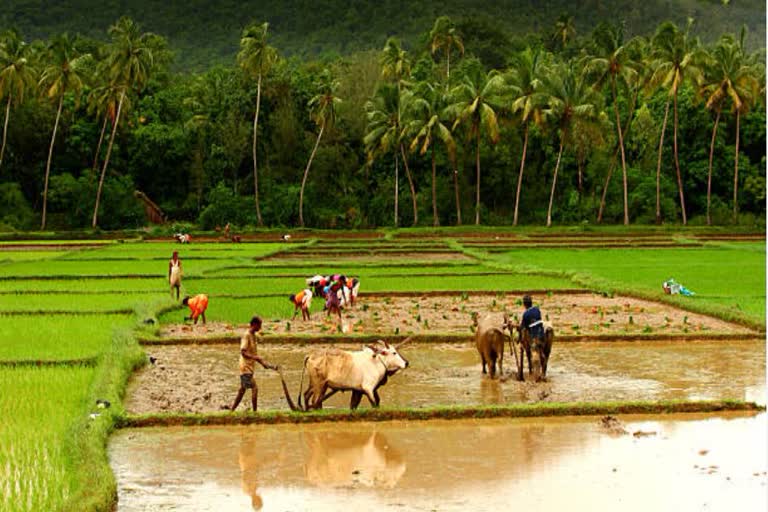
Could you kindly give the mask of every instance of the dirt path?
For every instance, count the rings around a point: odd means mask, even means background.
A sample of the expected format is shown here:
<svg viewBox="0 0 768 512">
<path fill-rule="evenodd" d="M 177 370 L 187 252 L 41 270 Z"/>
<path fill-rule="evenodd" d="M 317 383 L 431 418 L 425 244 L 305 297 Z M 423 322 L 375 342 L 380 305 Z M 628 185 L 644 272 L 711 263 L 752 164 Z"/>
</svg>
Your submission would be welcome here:
<svg viewBox="0 0 768 512">
<path fill-rule="evenodd" d="M 522 309 L 518 295 L 456 294 L 407 297 L 361 297 L 355 307 L 346 310 L 341 328 L 322 313 L 315 313 L 310 322 L 266 319 L 263 328 L 264 334 L 311 334 L 326 335 L 341 332 L 345 334 L 464 334 L 471 335 L 472 313 L 493 314 L 500 320 L 505 310 L 514 319 L 519 319 Z M 557 333 L 578 335 L 635 334 L 660 334 L 664 335 L 737 333 L 756 334 L 749 328 L 704 315 L 689 312 L 655 302 L 619 296 L 607 297 L 598 294 L 584 293 L 534 297 L 546 318 L 553 323 Z M 191 338 L 213 336 L 238 336 L 245 325 L 237 326 L 221 323 L 210 323 L 206 326 L 168 325 L 161 328 L 160 336 L 175 338 Z"/>
</svg>

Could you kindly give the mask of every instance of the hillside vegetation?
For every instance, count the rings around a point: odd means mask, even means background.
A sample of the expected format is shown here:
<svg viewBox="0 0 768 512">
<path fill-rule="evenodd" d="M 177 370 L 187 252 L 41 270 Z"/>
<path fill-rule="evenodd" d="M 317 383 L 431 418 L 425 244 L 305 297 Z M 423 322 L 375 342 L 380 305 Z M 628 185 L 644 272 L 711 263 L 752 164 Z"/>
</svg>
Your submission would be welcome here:
<svg viewBox="0 0 768 512">
<path fill-rule="evenodd" d="M 78 33 L 106 41 L 106 28 L 122 15 L 131 16 L 146 29 L 166 37 L 177 55 L 176 63 L 179 70 L 200 70 L 231 62 L 237 51 L 238 37 L 245 25 L 254 20 L 268 20 L 273 28 L 272 43 L 285 55 L 295 55 L 303 58 L 339 54 L 343 55 L 369 49 L 379 49 L 388 36 L 398 36 L 409 50 L 419 46 L 425 33 L 438 15 L 448 15 L 458 23 L 487 25 L 505 37 L 521 36 L 549 28 L 561 13 L 566 13 L 574 17 L 577 34 L 587 34 L 601 21 L 624 21 L 628 35 L 651 33 L 660 22 L 667 20 L 682 24 L 690 17 L 696 20 L 696 33 L 709 43 L 725 32 L 737 33 L 743 24 L 749 28 L 748 47 L 754 49 L 765 45 L 765 2 L 761 0 L 742 0 L 727 2 L 719 0 L 500 0 L 493 2 L 458 0 L 407 2 L 400 0 L 366 0 L 351 2 L 339 0 L 299 0 L 287 2 L 276 0 L 236 0 L 173 2 L 162 0 L 103 1 L 73 0 L 66 2 L 44 2 L 40 0 L 6 0 L 0 13 L 0 27 L 15 26 L 30 38 L 47 38 L 63 32 Z"/>
</svg>

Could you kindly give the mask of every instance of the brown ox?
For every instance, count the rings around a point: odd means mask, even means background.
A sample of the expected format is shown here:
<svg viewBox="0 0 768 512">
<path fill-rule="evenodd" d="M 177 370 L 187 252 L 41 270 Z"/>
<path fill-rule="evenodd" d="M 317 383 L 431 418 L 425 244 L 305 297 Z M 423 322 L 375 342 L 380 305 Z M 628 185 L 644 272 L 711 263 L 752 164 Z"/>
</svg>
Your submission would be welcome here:
<svg viewBox="0 0 768 512">
<path fill-rule="evenodd" d="M 504 342 L 506 337 L 503 332 L 504 324 L 490 315 L 478 321 L 476 314 L 473 318 L 476 326 L 475 337 L 475 341 L 477 349 L 481 357 L 483 374 L 490 373 L 491 380 L 496 377 L 496 362 L 498 361 L 499 374 L 503 373 Z M 486 364 L 488 368 L 486 371 Z"/>
<path fill-rule="evenodd" d="M 517 378 L 520 382 L 524 380 L 523 370 L 524 364 L 524 355 L 528 362 L 529 375 L 533 375 L 535 381 L 538 382 L 546 380 L 546 373 L 549 360 L 554 339 L 554 330 L 551 322 L 544 322 L 544 339 L 531 342 L 528 329 L 521 329 L 508 318 L 505 317 L 506 326 L 510 333 L 517 331 L 517 342 L 521 348 L 520 358 L 517 362 Z"/>
<path fill-rule="evenodd" d="M 379 407 L 380 401 L 377 389 L 384 384 L 389 376 L 407 367 L 409 363 L 398 352 L 396 347 L 380 340 L 376 343 L 365 347 L 359 351 L 346 351 L 335 349 L 329 349 L 314 353 L 305 358 L 299 393 L 299 408 L 301 408 L 301 402 L 304 373 L 308 375 L 308 387 L 303 396 L 306 410 L 322 408 L 322 403 L 329 397 L 339 391 L 353 391 L 350 408 L 355 410 L 364 394 L 373 407 Z"/>
</svg>

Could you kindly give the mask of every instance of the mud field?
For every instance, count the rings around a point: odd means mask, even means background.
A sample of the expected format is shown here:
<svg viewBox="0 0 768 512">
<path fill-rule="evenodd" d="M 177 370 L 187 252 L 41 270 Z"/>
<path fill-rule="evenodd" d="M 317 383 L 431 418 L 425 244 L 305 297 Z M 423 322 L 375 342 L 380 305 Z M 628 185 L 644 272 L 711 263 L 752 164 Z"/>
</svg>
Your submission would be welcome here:
<svg viewBox="0 0 768 512">
<path fill-rule="evenodd" d="M 511 510 L 512 503 L 515 510 L 620 510 L 630 512 L 698 512 L 704 510 L 766 510 L 766 413 L 758 415 L 726 415 L 714 418 L 697 415 L 681 415 L 660 417 L 630 416 L 617 418 L 623 433 L 607 431 L 598 418 L 547 418 L 508 420 L 405 422 L 205 428 L 155 428 L 121 431 L 110 438 L 109 456 L 117 480 L 118 512 L 169 510 L 219 511 L 286 510 L 336 511 L 341 509 L 423 511 Z"/>
<path fill-rule="evenodd" d="M 370 333 L 384 336 L 394 334 L 466 334 L 471 337 L 472 313 L 494 314 L 501 320 L 504 310 L 517 320 L 522 312 L 519 295 L 458 294 L 430 295 L 407 297 L 367 296 L 361 295 L 355 307 L 346 309 L 342 325 L 338 326 L 337 320 L 327 318 L 324 313 L 314 312 L 310 322 L 304 322 L 298 317 L 293 321 L 264 319 L 263 332 L 267 336 L 274 334 L 314 334 L 323 335 L 341 332 L 345 334 Z M 552 322 L 557 335 L 633 335 L 653 334 L 662 335 L 740 333 L 758 335 L 749 328 L 707 316 L 678 309 L 665 304 L 621 296 L 607 297 L 590 293 L 577 294 L 553 294 L 534 297 L 547 319 Z M 160 337 L 183 338 L 238 336 L 247 327 L 211 322 L 205 326 L 167 325 L 160 329 Z M 320 300 L 314 299 L 315 309 Z"/>
<path fill-rule="evenodd" d="M 411 366 L 392 377 L 380 391 L 383 407 L 425 407 L 439 405 L 479 405 L 545 401 L 568 402 L 619 400 L 656 400 L 677 399 L 698 400 L 737 399 L 765 403 L 765 342 L 760 340 L 717 342 L 567 343 L 554 346 L 550 361 L 547 383 L 519 382 L 509 375 L 514 369 L 514 359 L 505 347 L 505 378 L 492 380 L 482 375 L 479 356 L 472 344 L 412 344 L 401 349 Z M 147 352 L 157 361 L 134 373 L 128 388 L 124 407 L 130 413 L 175 412 L 214 412 L 231 403 L 239 387 L 238 346 L 232 344 L 191 346 L 178 345 L 147 347 Z M 298 392 L 304 355 L 323 346 L 263 345 L 258 353 L 268 361 L 280 365 L 294 400 Z M 259 387 L 259 406 L 261 410 L 288 409 L 277 372 L 258 369 L 256 375 Z M 326 401 L 327 408 L 347 408 L 350 397 L 348 393 L 340 393 Z M 250 408 L 250 393 L 239 407 L 243 410 Z M 341 347 L 357 350 L 360 344 Z M 369 407 L 365 398 L 361 406 Z"/>
</svg>

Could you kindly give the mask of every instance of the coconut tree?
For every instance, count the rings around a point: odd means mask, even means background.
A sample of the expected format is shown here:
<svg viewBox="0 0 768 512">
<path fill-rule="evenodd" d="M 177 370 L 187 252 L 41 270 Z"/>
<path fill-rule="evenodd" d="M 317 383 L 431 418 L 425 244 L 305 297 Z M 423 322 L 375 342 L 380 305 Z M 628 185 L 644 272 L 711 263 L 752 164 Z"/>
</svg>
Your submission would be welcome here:
<svg viewBox="0 0 768 512">
<path fill-rule="evenodd" d="M 91 89 L 87 97 L 87 111 L 98 120 L 102 120 L 102 124 L 100 135 L 94 155 L 92 167 L 95 172 L 98 168 L 100 155 L 102 146 L 108 123 L 115 121 L 117 109 L 121 95 L 119 89 L 107 81 L 102 80 L 105 74 L 97 70 L 92 79 L 101 82 Z M 129 107 L 130 99 L 127 95 L 124 99 L 124 108 Z"/>
<path fill-rule="evenodd" d="M 277 51 L 267 44 L 268 23 L 252 24 L 243 31 L 240 41 L 240 50 L 237 56 L 237 61 L 242 70 L 251 78 L 257 81 L 257 95 L 253 126 L 252 154 L 253 158 L 255 205 L 259 227 L 263 225 L 259 201 L 257 153 L 257 141 L 258 125 L 263 77 L 267 75 L 277 58 Z"/>
<path fill-rule="evenodd" d="M 462 38 L 456 29 L 451 19 L 447 16 L 441 16 L 436 19 L 435 23 L 428 35 L 430 51 L 433 56 L 441 51 L 445 54 L 446 62 L 446 88 L 449 88 L 450 76 L 451 51 L 455 49 L 460 55 L 464 55 L 464 47 Z"/>
<path fill-rule="evenodd" d="M 681 173 L 679 164 L 677 135 L 678 131 L 678 94 L 681 86 L 687 81 L 700 82 L 701 71 L 698 65 L 701 58 L 701 53 L 698 39 L 690 35 L 692 20 L 688 20 L 685 30 L 681 30 L 674 24 L 670 22 L 661 23 L 652 40 L 652 64 L 653 72 L 650 82 L 651 87 L 660 86 L 668 90 L 668 95 L 672 98 L 673 110 L 673 151 L 683 224 L 687 225 L 687 219 Z M 660 145 L 660 152 L 666 126 L 667 112 L 662 127 Z"/>
<path fill-rule="evenodd" d="M 588 60 L 585 71 L 592 76 L 596 89 L 608 83 L 610 84 L 615 116 L 615 122 L 622 167 L 623 189 L 624 225 L 629 225 L 627 170 L 623 134 L 619 109 L 617 89 L 620 84 L 628 84 L 636 81 L 638 74 L 634 67 L 636 66 L 626 46 L 621 26 L 613 26 L 602 22 L 593 33 L 594 55 Z"/>
<path fill-rule="evenodd" d="M 5 114 L 3 128 L 2 143 L 0 147 L 0 168 L 2 165 L 7 137 L 11 106 L 23 103 L 24 93 L 33 88 L 35 84 L 35 71 L 28 63 L 30 55 L 30 46 L 23 41 L 19 33 L 13 30 L 9 30 L 0 35 L 0 104 L 5 103 Z"/>
<path fill-rule="evenodd" d="M 319 78 L 317 85 L 317 94 L 309 100 L 308 105 L 310 112 L 310 117 L 319 128 L 318 135 L 304 172 L 300 191 L 299 210 L 299 222 L 301 227 L 304 227 L 303 208 L 304 191 L 309 171 L 323 134 L 325 130 L 331 128 L 335 122 L 337 105 L 341 103 L 341 99 L 336 96 L 335 92 L 339 84 L 338 80 L 334 79 L 329 70 L 325 69 Z"/>
<path fill-rule="evenodd" d="M 391 84 L 382 84 L 377 90 L 373 98 L 365 104 L 367 123 L 367 131 L 363 141 L 365 145 L 369 163 L 379 156 L 392 153 L 395 164 L 396 182 L 398 171 L 398 161 L 402 148 L 402 127 L 400 122 L 399 109 L 400 102 L 397 88 Z M 414 215 L 413 224 L 416 225 L 418 221 L 418 213 L 414 183 L 410 171 L 406 165 L 406 173 L 410 188 Z M 397 226 L 397 215 L 394 220 Z"/>
<path fill-rule="evenodd" d="M 109 32 L 112 39 L 109 48 L 106 65 L 109 83 L 120 91 L 120 97 L 98 185 L 92 223 L 93 228 L 97 227 L 99 204 L 104 180 L 126 96 L 132 91 L 140 92 L 145 86 L 148 81 L 154 65 L 153 48 L 155 41 L 154 33 L 141 33 L 138 25 L 131 18 L 121 17 L 116 24 L 110 27 Z"/>
<path fill-rule="evenodd" d="M 520 167 L 516 191 L 513 221 L 513 225 L 517 226 L 518 220 L 519 204 L 527 151 L 530 123 L 541 124 L 542 120 L 542 111 L 546 97 L 541 91 L 540 75 L 545 59 L 540 50 L 533 50 L 529 47 L 513 57 L 512 67 L 508 82 L 511 86 L 509 90 L 511 97 L 510 110 L 519 120 L 523 126 L 524 136 Z"/>
<path fill-rule="evenodd" d="M 446 109 L 446 113 L 451 119 L 455 119 L 451 130 L 455 130 L 460 125 L 467 125 L 469 138 L 474 139 L 475 145 L 476 175 L 476 187 L 475 224 L 480 225 L 480 186 L 481 178 L 480 155 L 480 141 L 485 134 L 493 145 L 499 140 L 499 133 L 498 120 L 496 111 L 504 101 L 504 96 L 508 90 L 503 76 L 495 71 L 485 73 L 480 66 L 470 66 L 467 73 L 463 76 L 458 85 L 451 90 L 449 96 L 449 105 Z"/>
<path fill-rule="evenodd" d="M 454 171 L 454 178 L 457 183 L 455 162 L 456 146 L 451 131 L 441 118 L 442 111 L 444 110 L 445 96 L 441 89 L 432 84 L 424 82 L 415 87 L 413 101 L 409 102 L 406 115 L 409 120 L 405 128 L 406 135 L 411 139 L 410 147 L 411 151 L 419 150 L 419 154 L 424 155 L 429 149 L 431 160 L 431 171 L 433 226 L 439 226 L 439 218 L 437 208 L 436 185 L 436 168 L 435 141 L 440 140 L 445 147 Z M 457 205 L 457 219 L 460 223 L 460 213 L 458 199 L 458 187 L 456 182 L 455 189 Z"/>
<path fill-rule="evenodd" d="M 401 46 L 398 38 L 390 37 L 386 42 L 380 57 L 380 61 L 382 68 L 382 78 L 394 82 L 396 86 L 396 125 L 396 132 L 400 134 L 402 126 L 402 109 L 403 87 L 407 84 L 406 80 L 410 74 L 411 64 L 406 52 Z M 417 222 L 417 215 L 415 191 L 402 142 L 398 134 L 398 143 L 393 146 L 394 155 L 395 183 L 394 191 L 395 195 L 395 226 L 398 225 L 399 212 L 398 208 L 399 184 L 399 168 L 398 164 L 399 154 L 403 154 L 403 161 L 410 187 L 412 200 L 414 204 L 414 226 Z M 379 119 L 387 119 L 385 117 Z"/>
<path fill-rule="evenodd" d="M 558 19 L 555 24 L 552 36 L 552 39 L 562 46 L 564 49 L 569 41 L 576 37 L 576 31 L 574 23 L 574 17 L 568 14 L 564 13 L 558 17 Z"/>
<path fill-rule="evenodd" d="M 43 71 L 39 83 L 43 89 L 46 97 L 57 105 L 57 110 L 47 158 L 44 185 L 41 230 L 46 228 L 47 198 L 48 187 L 53 150 L 63 105 L 64 96 L 69 93 L 73 94 L 76 108 L 78 107 L 85 79 L 91 59 L 91 54 L 79 54 L 72 39 L 65 34 L 53 39 L 48 48 L 48 56 L 49 64 Z"/>
<path fill-rule="evenodd" d="M 553 179 L 547 215 L 547 227 L 551 226 L 551 215 L 559 168 L 563 151 L 567 143 L 571 140 L 573 132 L 596 122 L 598 117 L 598 108 L 599 96 L 595 91 L 583 78 L 582 74 L 576 71 L 571 65 L 558 64 L 547 69 L 542 78 L 543 86 L 547 96 L 547 106 L 544 112 L 545 117 L 549 125 L 558 132 L 560 142 L 556 164 L 553 174 Z"/>
</svg>

